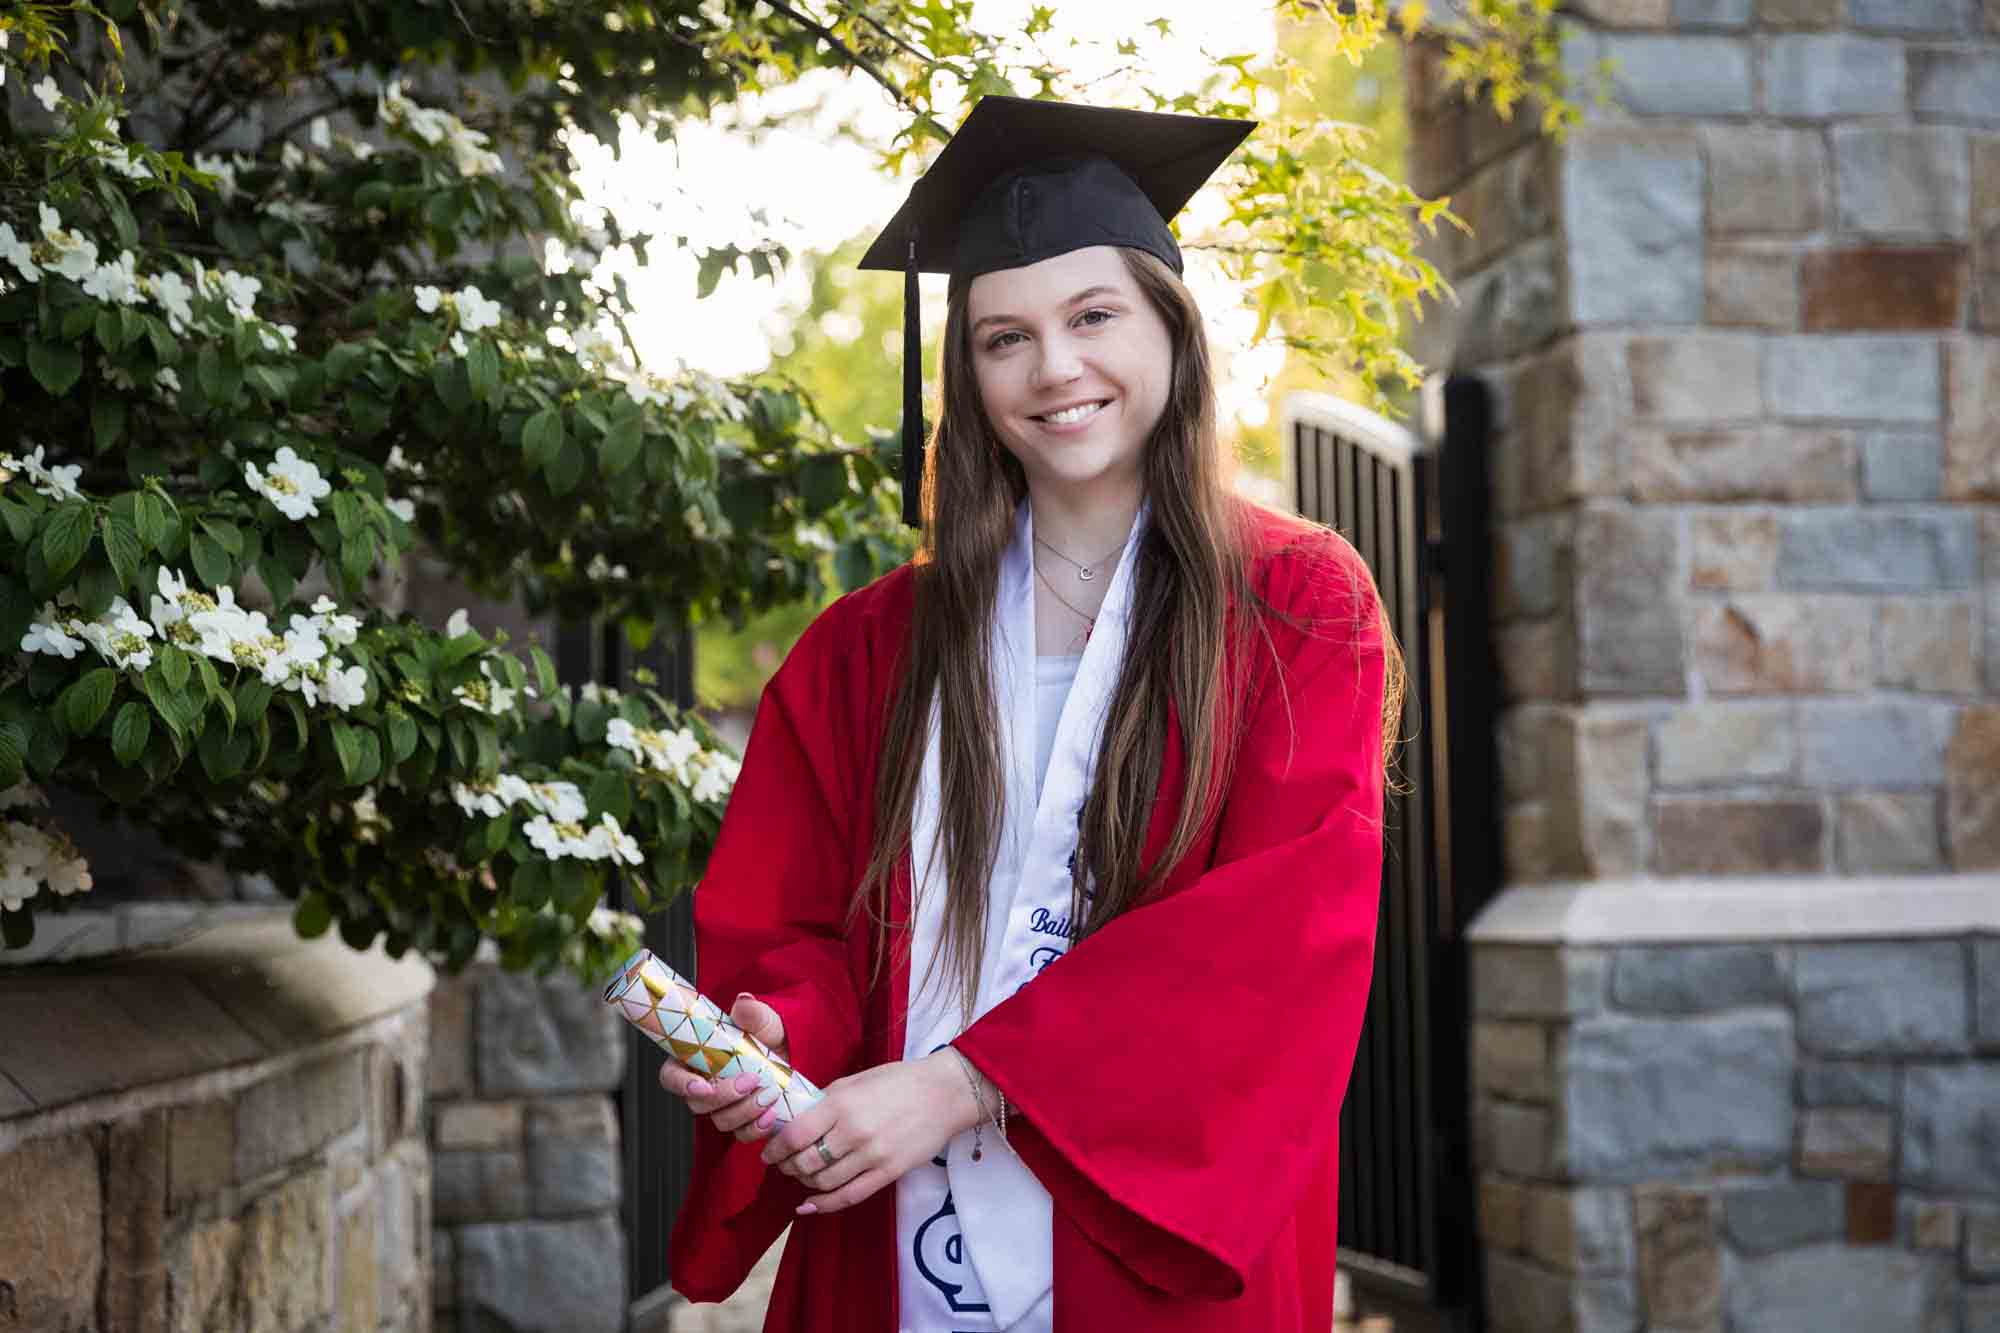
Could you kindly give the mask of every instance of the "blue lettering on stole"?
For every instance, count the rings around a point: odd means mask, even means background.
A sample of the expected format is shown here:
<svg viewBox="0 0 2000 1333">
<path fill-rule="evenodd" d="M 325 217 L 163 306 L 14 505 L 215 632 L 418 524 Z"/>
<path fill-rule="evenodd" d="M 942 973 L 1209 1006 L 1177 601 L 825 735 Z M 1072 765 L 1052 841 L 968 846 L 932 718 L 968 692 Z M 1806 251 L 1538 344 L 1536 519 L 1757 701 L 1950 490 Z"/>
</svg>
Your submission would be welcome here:
<svg viewBox="0 0 2000 1333">
<path fill-rule="evenodd" d="M 991 1312 L 988 1304 L 961 1299 L 960 1294 L 972 1283 L 952 1278 L 966 1276 L 968 1260 L 952 1194 L 948 1188 L 940 1209 L 920 1225 L 913 1239 L 913 1259 L 920 1274 L 937 1289 L 953 1312 Z M 942 1152 L 932 1159 L 933 1165 L 944 1169 L 949 1162 Z M 931 1054 L 943 1050 L 946 1043 L 940 1043 Z"/>
</svg>

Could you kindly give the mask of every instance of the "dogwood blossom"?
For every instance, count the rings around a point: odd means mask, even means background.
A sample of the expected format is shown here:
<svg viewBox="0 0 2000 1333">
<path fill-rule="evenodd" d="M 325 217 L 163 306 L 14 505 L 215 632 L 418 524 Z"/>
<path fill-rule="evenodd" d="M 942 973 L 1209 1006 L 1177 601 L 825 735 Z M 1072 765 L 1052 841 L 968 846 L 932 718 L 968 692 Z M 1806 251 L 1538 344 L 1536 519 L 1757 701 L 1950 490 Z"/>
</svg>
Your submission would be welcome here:
<svg viewBox="0 0 2000 1333">
<path fill-rule="evenodd" d="M 80 625 L 77 633 L 118 670 L 129 669 L 144 672 L 151 664 L 154 627 L 139 617 L 122 596 L 116 596 L 103 616 L 95 622 Z"/>
<path fill-rule="evenodd" d="M 586 929 L 603 939 L 614 939 L 640 933 L 644 927 L 643 919 L 631 913 L 598 907 L 592 910 L 586 922 Z"/>
<path fill-rule="evenodd" d="M 517 691 L 504 685 L 495 674 L 491 660 L 482 660 L 480 664 L 483 680 L 471 681 L 453 688 L 453 696 L 473 710 L 497 716 L 513 710 Z"/>
<path fill-rule="evenodd" d="M 66 660 L 73 659 L 85 646 L 85 641 L 71 632 L 81 625 L 76 618 L 62 615 L 51 602 L 44 607 L 38 620 L 33 621 L 19 643 L 20 651 L 27 653 L 39 653 L 62 657 Z"/>
<path fill-rule="evenodd" d="M 416 285 L 414 291 L 417 307 L 421 313 L 434 313 L 439 309 L 443 296 L 441 289 L 431 285 Z"/>
<path fill-rule="evenodd" d="M 648 766 L 671 775 L 684 786 L 693 783 L 693 766 L 703 753 L 700 742 L 691 730 L 682 728 L 670 733 L 637 727 L 624 718 L 614 718 L 607 725 L 606 742 L 613 747 L 626 751 L 642 766 Z"/>
<path fill-rule="evenodd" d="M 250 487 L 270 500 L 287 518 L 295 520 L 318 514 L 316 500 L 331 493 L 330 483 L 323 479 L 315 465 L 298 457 L 288 444 L 278 450 L 268 474 L 261 473 L 254 463 L 245 464 L 245 476 Z"/>
<path fill-rule="evenodd" d="M 706 752 L 705 761 L 690 790 L 691 797 L 698 802 L 709 803 L 720 801 L 728 795 L 740 774 L 740 761 L 720 752 Z"/>
<path fill-rule="evenodd" d="M 31 86 L 30 91 L 42 105 L 45 111 L 52 114 L 56 111 L 61 99 L 59 88 L 52 76 L 45 76 L 39 82 Z"/>
<path fill-rule="evenodd" d="M 10 224 L 0 223 L 0 258 L 5 258 L 29 283 L 39 280 L 41 270 L 33 260 L 30 245 L 15 234 Z"/>
<path fill-rule="evenodd" d="M 76 484 L 83 465 L 49 466 L 44 463 L 45 447 L 37 444 L 32 453 L 16 460 L 22 471 L 27 474 L 34 489 L 49 499 L 60 501 L 81 498 L 81 493 Z"/>
<path fill-rule="evenodd" d="M 166 316 L 171 330 L 176 333 L 184 332 L 193 320 L 192 297 L 194 292 L 180 274 L 169 271 L 140 278 L 139 283 L 142 289 L 153 298 Z"/>
<path fill-rule="evenodd" d="M 475 334 L 500 323 L 503 311 L 500 303 L 485 297 L 477 286 L 468 285 L 454 294 L 454 301 L 463 331 Z"/>
<path fill-rule="evenodd" d="M 136 258 L 130 250 L 124 250 L 118 259 L 98 265 L 82 282 L 83 289 L 92 299 L 126 305 L 137 305 L 142 299 L 143 295 L 136 269 Z"/>
</svg>

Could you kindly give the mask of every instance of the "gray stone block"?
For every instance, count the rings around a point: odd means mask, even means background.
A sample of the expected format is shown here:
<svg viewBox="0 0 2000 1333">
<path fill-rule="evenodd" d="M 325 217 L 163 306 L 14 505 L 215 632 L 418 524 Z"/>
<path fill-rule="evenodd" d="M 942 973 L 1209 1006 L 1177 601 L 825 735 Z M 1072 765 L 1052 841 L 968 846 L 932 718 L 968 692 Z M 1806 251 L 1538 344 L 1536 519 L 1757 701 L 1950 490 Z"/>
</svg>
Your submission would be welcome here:
<svg viewBox="0 0 2000 1333">
<path fill-rule="evenodd" d="M 1735 1264 L 1725 1295 L 1729 1327 L 1768 1333 L 1826 1333 L 1830 1330 L 1906 1330 L 1910 1333 L 1948 1333 L 1953 1327 L 1954 1285 L 1948 1263 L 1937 1256 L 1921 1256 L 1883 1247 L 1817 1245 Z"/>
<path fill-rule="evenodd" d="M 2000 1278 L 2000 1205 L 1971 1205 L 1966 1208 L 1964 1246 L 1964 1260 L 1967 1273 L 1976 1278 Z"/>
<path fill-rule="evenodd" d="M 523 1155 L 518 1151 L 494 1150 L 462 1150 L 435 1153 L 432 1168 L 432 1206 L 435 1219 L 442 1223 L 483 1222 L 526 1217 L 530 1211 L 530 1199 Z"/>
<path fill-rule="evenodd" d="M 1941 372 L 1937 342 L 1934 338 L 1911 335 L 1804 335 L 1772 337 L 1766 347 L 1764 399 L 1770 411 L 1778 417 L 1817 420 L 1836 419 L 1909 423 L 1937 423 L 1941 412 Z"/>
<path fill-rule="evenodd" d="M 1843 797 L 1838 804 L 1836 836 L 1841 866 L 1852 873 L 1918 873 L 1939 869 L 1942 863 L 1941 822 L 1936 791 L 1924 790 L 1908 792 L 1870 792 Z"/>
<path fill-rule="evenodd" d="M 1903 240 L 1933 239 L 1962 240 L 1968 235 L 1970 199 L 1969 151 L 1964 130 L 1944 126 L 1886 127 L 1842 125 L 1832 130 L 1837 218 L 1841 229 L 1874 237 Z"/>
<path fill-rule="evenodd" d="M 496 970 L 482 978 L 477 1008 L 477 1076 L 480 1095 L 491 1100 L 526 1094 L 606 1091 L 622 1078 L 627 1048 L 624 1025 L 594 994 L 571 978 L 556 975 L 544 981 Z"/>
<path fill-rule="evenodd" d="M 1604 951 L 1529 945 L 1476 945 L 1472 951 L 1473 1013 L 1484 1018 L 1566 1018 L 1598 1014 L 1604 1003 L 1608 956 Z"/>
<path fill-rule="evenodd" d="M 1556 1118 L 1549 1108 L 1496 1100 L 1489 1104 L 1487 1112 L 1490 1155 L 1489 1165 L 1506 1174 L 1524 1179 L 1545 1179 L 1554 1174 L 1559 1129 Z"/>
<path fill-rule="evenodd" d="M 1893 1065 L 1835 1061 L 1804 1060 L 1798 1070 L 1799 1102 L 1805 1107 L 1859 1107 L 1892 1110 L 1896 1104 L 1896 1069 Z"/>
<path fill-rule="evenodd" d="M 1500 1254 L 1489 1254 L 1486 1259 L 1487 1316 L 1492 1333 L 1637 1333 L 1639 1318 L 1635 1287 L 1630 1277 L 1579 1278 L 1557 1273 L 1531 1261 Z"/>
<path fill-rule="evenodd" d="M 1796 1168 L 1801 1175 L 1885 1183 L 1892 1179 L 1895 1147 L 1894 1121 L 1888 1112 L 1851 1109 L 1809 1109 L 1801 1114 Z"/>
<path fill-rule="evenodd" d="M 1606 32 L 1598 36 L 1599 57 L 1615 60 L 1612 95 L 1618 104 L 1634 115 L 1707 117 L 1751 114 L 1753 107 L 1750 50 L 1745 42 L 1723 37 L 1641 34 Z"/>
<path fill-rule="evenodd" d="M 1632 339 L 1627 350 L 1634 416 L 1645 419 L 1687 424 L 1756 419 L 1761 414 L 1761 338 L 1735 333 L 1701 333 L 1666 337 L 1643 336 Z"/>
<path fill-rule="evenodd" d="M 1516 246 L 1498 260 L 1461 279 L 1454 279 L 1460 298 L 1455 305 L 1436 310 L 1436 316 L 1449 322 L 1448 342 L 1458 363 L 1481 363 L 1514 357 L 1543 345 L 1560 326 L 1563 307 L 1560 292 L 1558 253 L 1554 237 L 1541 237 Z"/>
<path fill-rule="evenodd" d="M 1835 1181 L 1757 1181 L 1725 1184 L 1721 1193 L 1723 1229 L 1726 1240 L 1740 1255 L 1759 1256 L 1814 1243 L 1839 1241 L 1845 1230 L 1845 1187 Z"/>
<path fill-rule="evenodd" d="M 1686 652 L 1677 593 L 1682 574 L 1679 555 L 1679 520 L 1674 513 L 1630 509 L 1588 511 L 1579 517 L 1576 528 L 1578 666 L 1580 687 L 1592 695 L 1680 696 L 1686 691 Z"/>
<path fill-rule="evenodd" d="M 1960 1065 L 1912 1065 L 1905 1070 L 1901 1146 L 1901 1166 L 1904 1184 L 1948 1194 L 2000 1198 L 2000 1066 L 1989 1063 Z"/>
<path fill-rule="evenodd" d="M 1692 137 L 1683 134 L 1606 131 L 1575 134 L 1562 165 L 1571 312 L 1579 324 L 1639 322 L 1700 323 L 1704 310 L 1703 177 L 1698 147 Z"/>
<path fill-rule="evenodd" d="M 1750 21 L 1751 7 L 1750 0 L 1674 0 L 1672 11 L 1674 26 L 1689 29 L 1709 28 L 1734 30 L 1747 27 Z"/>
<path fill-rule="evenodd" d="M 1660 724 L 1657 733 L 1657 780 L 1662 787 L 1686 787 L 1720 783 L 1781 780 L 1792 777 L 1797 769 L 1797 729 L 1793 704 L 1749 703 L 1701 703 L 1682 706 Z"/>
<path fill-rule="evenodd" d="M 1777 572 L 1781 586 L 1808 591 L 1912 592 L 1972 586 L 1978 568 L 1976 516 L 1970 512 L 1940 512 L 1928 514 L 1884 514 L 1853 510 L 1786 513 L 1781 519 Z"/>
<path fill-rule="evenodd" d="M 311 1154 L 360 1123 L 365 1111 L 366 1051 L 354 1050 L 325 1058 L 268 1079 L 245 1091 L 236 1102 L 234 1179 L 246 1183 L 271 1170 Z"/>
<path fill-rule="evenodd" d="M 1957 941 L 1907 941 L 1901 942 L 1800 945 L 1795 955 L 1794 978 L 1800 1046 L 1811 1052 L 1830 1055 L 1956 1053 L 1968 1048 L 1969 1015 L 1964 950 Z"/>
<path fill-rule="evenodd" d="M 618 1130 L 609 1100 L 602 1095 L 552 1100 L 531 1105 L 528 1118 L 528 1176 L 534 1211 L 540 1217 L 563 1216 L 614 1207 L 622 1196 Z"/>
<path fill-rule="evenodd" d="M 1782 1005 L 1788 996 L 1784 971 L 1775 947 L 1747 944 L 1743 945 L 1636 947 L 1618 949 L 1613 958 L 1612 1000 L 1619 1009 L 1657 1015 L 1697 1014 L 1752 1005 Z"/>
<path fill-rule="evenodd" d="M 1984 1048 L 2000 1048 L 2000 939 L 1989 937 L 1974 940 L 1974 966 L 1976 1001 L 1975 1033 L 1977 1042 Z"/>
<path fill-rule="evenodd" d="M 1801 718 L 1801 779 L 1809 785 L 1826 788 L 1935 787 L 1943 782 L 1943 752 L 1953 710 L 1926 702 L 1851 703 L 1810 701 L 1803 706 Z"/>
<path fill-rule="evenodd" d="M 1877 431 L 1864 432 L 1860 437 L 1863 494 L 1871 500 L 1912 501 L 1935 500 L 1941 495 L 1943 459 L 1941 435 L 1936 431 Z"/>
<path fill-rule="evenodd" d="M 1789 1159 L 1792 1147 L 1794 1046 L 1790 1018 L 1780 1014 L 1747 1012 L 1697 1020 L 1597 1019 L 1575 1024 L 1562 1042 L 1557 1067 L 1565 1095 L 1564 1140 L 1567 1170 L 1579 1179 L 1611 1181 L 1654 1179 L 1717 1164 L 1736 1166 L 1774 1165 Z"/>
<path fill-rule="evenodd" d="M 526 1222 L 465 1227 L 457 1236 L 459 1284 L 457 1307 L 464 1327 L 516 1333 L 620 1333 L 624 1323 L 626 1282 L 623 1233 L 612 1216 L 564 1222 Z"/>
<path fill-rule="evenodd" d="M 1632 1273 L 1637 1265 L 1633 1208 L 1630 1191 L 1622 1186 L 1574 1188 L 1553 1187 L 1533 1189 L 1528 1196 L 1526 1214 L 1527 1246 L 1534 1256 L 1562 1270 L 1588 1276 L 1609 1276 Z"/>
<path fill-rule="evenodd" d="M 1848 8 L 1851 23 L 1858 29 L 1893 32 L 1962 33 L 1975 30 L 1979 22 L 1979 0 L 1849 0 Z"/>
<path fill-rule="evenodd" d="M 1967 1288 L 1965 1294 L 1963 1333 L 2000 1333 L 2000 1285 Z"/>
<path fill-rule="evenodd" d="M 1709 176 L 1708 220 L 1716 234 L 1790 235 L 1818 228 L 1824 215 L 1829 176 L 1826 145 L 1822 134 L 1812 131 L 1732 124 L 1709 124 L 1700 129 Z M 1796 256 L 1786 251 L 1784 275 L 1787 287 L 1795 283 Z"/>
<path fill-rule="evenodd" d="M 1841 34 L 1779 35 L 1768 42 L 1765 66 L 1765 108 L 1770 114 L 1785 118 L 1812 119 L 1901 113 L 1905 106 L 1906 74 L 1903 43 L 1890 39 L 1859 37 Z"/>
<path fill-rule="evenodd" d="M 1910 79 L 1913 108 L 1919 117 L 1935 117 L 1963 124 L 2000 125 L 2000 55 L 1989 50 L 1967 50 L 1944 48 L 1915 48 L 1910 55 Z"/>
</svg>

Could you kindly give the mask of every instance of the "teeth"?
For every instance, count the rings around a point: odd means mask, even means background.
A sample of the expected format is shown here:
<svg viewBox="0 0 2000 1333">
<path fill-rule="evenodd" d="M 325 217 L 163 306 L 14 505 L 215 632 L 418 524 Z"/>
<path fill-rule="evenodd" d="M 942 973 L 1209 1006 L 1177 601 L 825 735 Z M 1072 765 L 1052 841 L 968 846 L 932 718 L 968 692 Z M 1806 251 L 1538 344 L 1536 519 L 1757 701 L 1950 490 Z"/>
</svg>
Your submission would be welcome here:
<svg viewBox="0 0 2000 1333">
<path fill-rule="evenodd" d="M 1103 402 L 1081 405 L 1046 415 L 1044 420 L 1056 424 L 1074 424 L 1091 416 L 1101 409 Z"/>
</svg>

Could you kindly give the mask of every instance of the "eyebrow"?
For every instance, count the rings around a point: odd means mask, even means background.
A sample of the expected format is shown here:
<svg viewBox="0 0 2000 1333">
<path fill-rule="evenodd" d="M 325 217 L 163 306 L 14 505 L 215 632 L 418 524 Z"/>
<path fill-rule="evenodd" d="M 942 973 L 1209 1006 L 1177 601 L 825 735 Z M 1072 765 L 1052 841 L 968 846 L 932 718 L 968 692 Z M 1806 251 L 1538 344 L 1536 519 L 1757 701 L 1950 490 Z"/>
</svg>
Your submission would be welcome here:
<svg viewBox="0 0 2000 1333">
<path fill-rule="evenodd" d="M 1073 295 L 1061 304 L 1065 307 L 1072 307 L 1088 299 L 1105 295 L 1122 295 L 1118 288 L 1107 285 L 1097 285 L 1083 290 Z M 981 318 L 972 325 L 972 332 L 976 333 L 987 325 L 997 323 L 1011 323 L 1024 322 L 1020 316 L 1008 314 L 993 314 Z"/>
</svg>

